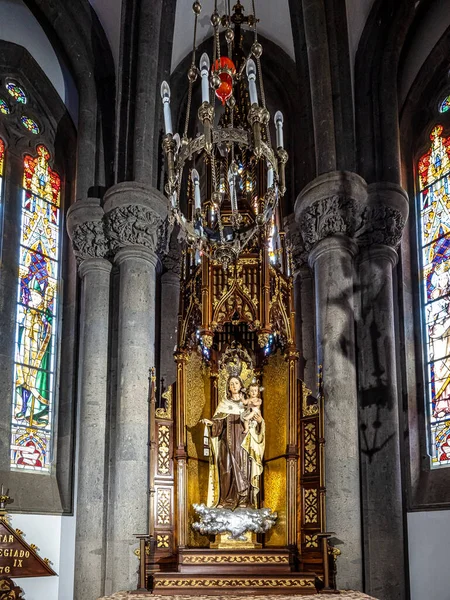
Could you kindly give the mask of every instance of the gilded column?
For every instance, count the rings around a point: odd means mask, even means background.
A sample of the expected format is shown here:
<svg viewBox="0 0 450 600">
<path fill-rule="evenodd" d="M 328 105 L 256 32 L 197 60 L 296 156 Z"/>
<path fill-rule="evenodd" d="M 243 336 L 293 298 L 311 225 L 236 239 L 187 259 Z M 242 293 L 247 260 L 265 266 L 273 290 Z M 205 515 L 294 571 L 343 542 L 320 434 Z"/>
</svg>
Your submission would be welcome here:
<svg viewBox="0 0 450 600">
<path fill-rule="evenodd" d="M 106 258 L 107 246 L 103 220 L 103 210 L 98 199 L 79 200 L 68 211 L 68 228 L 79 267 L 81 282 L 80 338 L 79 357 L 78 402 L 79 407 L 78 472 L 75 560 L 75 583 L 74 600 L 94 600 L 104 594 L 105 544 L 106 521 L 105 508 L 105 488 L 107 456 L 107 388 L 110 276 L 112 265 Z"/>
<path fill-rule="evenodd" d="M 399 392 L 397 386 L 393 289 L 393 270 L 398 260 L 396 248 L 399 244 L 408 213 L 408 200 L 406 192 L 399 185 L 386 183 L 368 185 L 368 202 L 363 214 L 356 236 L 361 248 L 359 258 L 360 313 L 357 321 L 358 363 L 360 404 L 359 408 L 364 555 L 366 591 L 370 594 L 388 600 L 404 600 L 406 591 L 404 552 L 404 521 L 401 482 L 399 423 Z"/>
<path fill-rule="evenodd" d="M 295 211 L 306 248 L 309 252 L 309 264 L 313 270 L 315 294 L 316 346 L 317 364 L 323 367 L 323 390 L 325 401 L 325 441 L 327 508 L 327 531 L 335 531 L 342 555 L 339 560 L 338 585 L 343 588 L 362 589 L 362 553 L 357 393 L 354 324 L 353 271 L 357 246 L 351 239 L 356 229 L 358 207 L 365 197 L 365 183 L 357 174 L 346 172 L 331 172 L 317 178 L 305 187 L 296 201 Z"/>
<path fill-rule="evenodd" d="M 109 240 L 115 253 L 114 260 L 119 269 L 118 333 L 117 352 L 117 387 L 115 393 L 110 445 L 111 445 L 107 554 L 107 593 L 136 588 L 138 561 L 133 551 L 137 548 L 135 534 L 148 533 L 149 450 L 148 445 L 148 369 L 155 364 L 156 277 L 160 266 L 159 256 L 166 237 L 166 203 L 164 197 L 154 188 L 134 182 L 123 182 L 110 189 L 105 196 L 105 209 Z"/>
</svg>

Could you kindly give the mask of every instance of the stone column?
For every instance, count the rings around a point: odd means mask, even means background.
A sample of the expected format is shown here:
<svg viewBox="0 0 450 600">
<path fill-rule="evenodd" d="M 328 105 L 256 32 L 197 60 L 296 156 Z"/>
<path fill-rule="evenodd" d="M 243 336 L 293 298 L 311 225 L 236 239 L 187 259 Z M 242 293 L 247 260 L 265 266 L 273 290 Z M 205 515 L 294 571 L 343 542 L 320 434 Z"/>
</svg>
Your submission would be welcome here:
<svg viewBox="0 0 450 600">
<path fill-rule="evenodd" d="M 319 177 L 303 189 L 296 202 L 295 211 L 309 257 L 309 263 L 314 272 L 317 364 L 323 366 L 323 386 L 325 413 L 326 504 L 327 530 L 336 532 L 336 544 L 341 551 L 338 566 L 338 587 L 362 590 L 362 556 L 357 394 L 355 355 L 353 291 L 353 259 L 358 248 L 351 238 L 355 232 L 357 207 L 365 196 L 365 182 L 354 173 L 342 172 L 332 172 Z"/>
<path fill-rule="evenodd" d="M 134 182 L 123 182 L 110 189 L 105 196 L 105 211 L 107 215 L 107 228 L 110 241 L 115 251 L 115 261 L 119 268 L 120 280 L 119 284 L 117 386 L 115 393 L 115 409 L 111 432 L 111 459 L 107 550 L 107 593 L 136 588 L 138 563 L 134 551 L 137 547 L 135 534 L 148 533 L 148 412 L 149 370 L 155 363 L 155 310 L 156 278 L 160 263 L 161 239 L 164 235 L 166 211 L 166 200 L 156 189 Z"/>
<path fill-rule="evenodd" d="M 399 433 L 399 401 L 397 384 L 392 270 L 397 262 L 396 248 L 399 243 L 408 213 L 408 196 L 397 184 L 379 183 L 368 186 L 368 203 L 363 213 L 357 236 L 361 249 L 359 257 L 360 311 L 357 328 L 360 404 L 359 409 L 360 425 L 361 479 L 362 484 L 365 587 L 368 594 L 387 600 L 403 600 L 406 594 L 404 544 L 404 532 Z"/>
<path fill-rule="evenodd" d="M 76 516 L 75 575 L 74 600 L 95 600 L 104 593 L 105 547 L 106 520 L 105 509 L 105 485 L 107 458 L 107 387 L 110 275 L 112 264 L 103 257 L 108 253 L 102 218 L 103 212 L 98 199 L 87 199 L 76 202 L 69 210 L 67 220 L 68 228 L 79 267 L 81 284 L 80 337 L 78 379 L 78 393 L 79 413 L 77 510 Z"/>
<path fill-rule="evenodd" d="M 161 277 L 161 303 L 160 310 L 161 314 L 160 347 L 160 378 L 164 380 L 164 387 L 166 388 L 176 380 L 176 365 L 174 357 L 174 353 L 177 341 L 178 321 L 180 286 L 181 264 L 182 257 L 180 250 L 180 246 L 177 239 L 178 229 L 172 233 L 170 240 L 169 250 L 163 260 L 163 264 L 165 271 Z"/>
</svg>

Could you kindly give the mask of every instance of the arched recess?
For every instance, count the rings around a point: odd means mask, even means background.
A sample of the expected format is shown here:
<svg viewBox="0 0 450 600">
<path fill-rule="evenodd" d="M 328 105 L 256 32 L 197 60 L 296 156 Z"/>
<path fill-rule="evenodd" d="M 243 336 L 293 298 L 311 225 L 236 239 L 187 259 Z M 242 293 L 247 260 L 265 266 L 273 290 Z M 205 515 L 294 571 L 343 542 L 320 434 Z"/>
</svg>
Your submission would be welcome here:
<svg viewBox="0 0 450 600">
<path fill-rule="evenodd" d="M 450 508 L 450 468 L 432 469 L 430 465 L 430 444 L 428 438 L 427 408 L 423 338 L 421 329 L 420 274 L 418 235 L 418 203 L 414 201 L 418 195 L 418 180 L 417 165 L 419 159 L 430 147 L 430 133 L 434 125 L 441 123 L 447 136 L 450 131 L 450 114 L 439 114 L 438 106 L 444 95 L 450 93 L 450 25 L 444 34 L 435 44 L 420 69 L 406 97 L 402 107 L 400 125 L 402 161 L 402 179 L 411 199 L 411 215 L 402 245 L 402 261 L 399 275 L 402 284 L 399 288 L 400 308 L 400 333 L 403 351 L 401 356 L 403 377 L 402 384 L 404 403 L 404 465 L 408 494 L 408 508 L 412 510 L 423 510 L 441 508 Z M 412 48 L 414 40 L 409 41 Z"/>
<path fill-rule="evenodd" d="M 112 184 L 113 176 L 115 125 L 115 77 L 113 56 L 105 34 L 96 14 L 87 0 L 77 0 L 77 2 L 66 2 L 62 0 L 24 0 L 43 28 L 54 47 L 63 55 L 75 79 L 80 98 L 78 132 L 77 175 L 76 198 L 100 197 L 105 188 Z"/>
<path fill-rule="evenodd" d="M 5 223 L 1 269 L 0 303 L 2 307 L 0 321 L 1 343 L 0 378 L 3 392 L 0 407 L 0 452 L 1 478 L 10 489 L 14 498 L 13 510 L 29 512 L 52 513 L 70 512 L 72 508 L 72 493 L 74 433 L 74 416 L 76 341 L 77 320 L 75 307 L 77 302 L 76 265 L 61 219 L 60 236 L 59 330 L 57 343 L 60 367 L 58 371 L 59 382 L 56 387 L 61 392 L 54 402 L 58 412 L 54 424 L 53 466 L 49 475 L 9 470 L 9 457 L 11 412 L 11 400 L 13 396 L 13 371 L 16 311 L 18 262 L 21 224 L 24 155 L 37 156 L 37 146 L 43 144 L 50 154 L 50 167 L 60 175 L 62 183 L 62 216 L 73 199 L 76 168 L 76 132 L 66 107 L 51 83 L 29 52 L 22 47 L 8 42 L 0 41 L 0 94 L 11 104 L 11 112 L 0 117 L 0 136 L 6 142 L 4 212 Z M 8 97 L 4 85 L 9 79 L 17 82 L 27 94 L 27 101 L 22 110 L 40 125 L 37 135 L 28 131 L 21 124 L 22 107 Z M 39 486 L 35 484 L 39 476 Z"/>
</svg>

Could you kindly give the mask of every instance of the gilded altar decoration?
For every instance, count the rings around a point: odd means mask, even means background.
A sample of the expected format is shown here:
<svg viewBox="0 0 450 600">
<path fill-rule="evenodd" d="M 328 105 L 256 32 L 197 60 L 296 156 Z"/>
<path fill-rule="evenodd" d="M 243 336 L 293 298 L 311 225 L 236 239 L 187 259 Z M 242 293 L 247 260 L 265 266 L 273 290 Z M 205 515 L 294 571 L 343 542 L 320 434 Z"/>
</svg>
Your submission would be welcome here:
<svg viewBox="0 0 450 600">
<path fill-rule="evenodd" d="M 313 523 L 317 522 L 318 513 L 317 498 L 317 490 L 315 489 L 304 490 L 304 501 L 305 519 L 306 523 Z"/>
<path fill-rule="evenodd" d="M 23 589 L 17 586 L 13 580 L 8 577 L 4 576 L 0 576 L 0 600 L 24 600 Z"/>
<path fill-rule="evenodd" d="M 289 557 L 281 555 L 251 554 L 220 554 L 218 555 L 201 555 L 187 556 L 183 558 L 183 564 L 231 564 L 235 563 L 250 564 L 274 564 L 272 563 L 284 564 L 289 563 Z"/>
<path fill-rule="evenodd" d="M 315 589 L 315 583 L 313 578 L 266 578 L 254 577 L 242 579 L 224 577 L 226 578 L 206 579 L 194 578 L 172 579 L 157 580 L 155 588 L 181 587 L 186 588 L 244 588 L 248 589 L 255 588 L 259 589 L 263 588 L 310 588 Z"/>
<path fill-rule="evenodd" d="M 168 426 L 161 424 L 158 428 L 158 475 L 168 475 L 170 471 L 170 430 Z"/>
<path fill-rule="evenodd" d="M 261 65 L 262 46 L 255 34 L 256 17 L 237 0 L 232 11 L 221 15 L 215 8 L 211 18 L 215 33 L 212 61 L 203 54 L 197 68 L 195 55 L 188 72 L 190 89 L 188 113 L 194 100 L 194 81 L 201 79 L 202 102 L 197 109 L 203 133 L 190 139 L 189 116 L 183 136 L 172 133 L 169 86 L 164 82 L 162 89 L 166 133 L 162 142 L 167 162 L 166 185 L 171 217 L 180 224 L 181 261 L 179 316 L 175 354 L 176 380 L 157 402 L 154 378 L 151 382 L 150 420 L 149 535 L 139 543 L 149 551 L 141 554 L 139 587 L 171 593 L 240 588 L 249 592 L 279 587 L 297 594 L 310 594 L 328 566 L 327 542 L 318 541 L 325 524 L 325 488 L 323 478 L 323 398 L 314 396 L 298 378 L 298 353 L 295 343 L 295 316 L 291 254 L 287 247 L 280 202 L 286 186 L 283 117 L 279 112 L 271 124 L 265 103 Z M 199 0 L 193 6 L 195 21 L 203 8 Z M 218 41 L 224 30 L 226 46 Z M 219 111 L 215 95 L 224 102 Z"/>
</svg>

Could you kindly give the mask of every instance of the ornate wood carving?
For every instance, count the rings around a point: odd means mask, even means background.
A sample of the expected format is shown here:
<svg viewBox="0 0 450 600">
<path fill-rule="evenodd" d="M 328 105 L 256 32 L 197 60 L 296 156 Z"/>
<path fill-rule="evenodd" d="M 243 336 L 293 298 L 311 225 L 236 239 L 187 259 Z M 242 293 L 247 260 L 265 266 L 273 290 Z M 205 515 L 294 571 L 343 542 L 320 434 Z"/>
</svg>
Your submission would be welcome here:
<svg viewBox="0 0 450 600">
<path fill-rule="evenodd" d="M 16 585 L 14 581 L 8 577 L 0 576 L 0 600 L 25 600 L 23 589 Z"/>
</svg>

